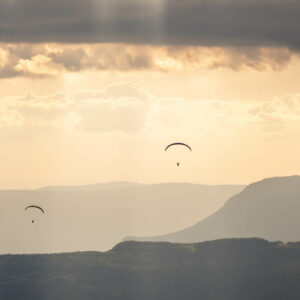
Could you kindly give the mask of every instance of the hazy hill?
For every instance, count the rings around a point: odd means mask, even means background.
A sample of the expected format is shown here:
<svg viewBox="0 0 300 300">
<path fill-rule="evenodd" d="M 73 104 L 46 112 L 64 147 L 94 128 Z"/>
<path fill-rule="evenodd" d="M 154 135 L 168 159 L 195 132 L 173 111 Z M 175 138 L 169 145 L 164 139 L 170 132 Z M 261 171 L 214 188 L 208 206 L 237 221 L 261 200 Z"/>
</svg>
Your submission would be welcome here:
<svg viewBox="0 0 300 300">
<path fill-rule="evenodd" d="M 41 191 L 96 191 L 106 189 L 112 189 L 127 188 L 141 186 L 140 184 L 131 182 L 109 182 L 107 183 L 100 183 L 83 185 L 71 186 L 48 186 L 42 187 L 37 190 Z"/>
<path fill-rule="evenodd" d="M 198 242 L 222 238 L 241 237 L 259 237 L 271 240 L 294 241 L 300 240 L 300 176 L 290 176 L 292 177 L 270 178 L 249 185 L 240 193 L 234 196 L 218 211 L 197 224 L 180 231 L 165 235 L 147 238 L 142 238 L 142 240 L 182 242 Z"/>
<path fill-rule="evenodd" d="M 221 207 L 228 198 L 241 190 L 243 186 L 210 186 L 179 183 L 172 183 L 149 185 L 142 185 L 131 183 L 110 183 L 83 186 L 63 187 L 48 187 L 30 191 L 0 191 L 0 238 L 1 244 L 0 253 L 39 253 L 81 251 L 86 250 L 106 250 L 111 248 L 126 236 L 131 235 L 153 235 L 162 234 L 187 227 L 204 218 Z M 43 216 L 39 213 L 24 211 L 24 207 L 33 204 L 43 206 L 46 212 Z M 33 225 L 31 222 L 33 217 L 36 221 Z"/>
<path fill-rule="evenodd" d="M 285 244 L 278 242 L 271 243 L 261 239 L 233 239 L 193 244 L 144 243 L 130 242 L 121 243 L 108 252 L 104 253 L 93 252 L 44 255 L 8 255 L 0 256 L 0 299 L 11 300 L 68 300 L 93 300 L 97 299 L 114 300 L 181 300 L 185 299 L 194 300 L 289 300 L 300 299 L 300 243 L 293 243 Z"/>
</svg>

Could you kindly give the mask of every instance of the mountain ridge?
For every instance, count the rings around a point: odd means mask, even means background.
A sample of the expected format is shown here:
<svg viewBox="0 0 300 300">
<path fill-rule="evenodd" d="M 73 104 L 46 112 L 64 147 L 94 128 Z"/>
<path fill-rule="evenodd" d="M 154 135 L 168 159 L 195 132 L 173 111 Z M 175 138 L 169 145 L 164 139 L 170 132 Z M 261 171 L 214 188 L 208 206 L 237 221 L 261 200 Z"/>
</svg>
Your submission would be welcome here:
<svg viewBox="0 0 300 300">
<path fill-rule="evenodd" d="M 297 213 L 300 209 L 300 176 L 294 175 L 292 176 L 267 178 L 251 184 L 247 186 L 239 193 L 233 196 L 217 211 L 203 220 L 187 228 L 165 235 L 149 237 L 127 237 L 123 240 L 138 240 L 180 242 L 200 242 L 206 240 L 213 240 L 223 238 L 242 237 L 240 238 L 255 237 L 265 238 L 269 240 L 274 240 L 293 241 L 300 240 L 300 232 L 296 229 L 300 227 L 300 222 Z"/>
<path fill-rule="evenodd" d="M 214 187 L 218 188 L 231 187 L 245 187 L 245 185 L 237 184 L 203 184 L 184 182 L 174 182 L 152 183 L 141 183 L 121 181 L 114 182 L 110 182 L 98 183 L 78 185 L 55 185 L 43 186 L 33 190 L 38 191 L 67 191 L 88 190 L 95 191 L 103 189 L 126 188 L 148 187 L 161 186 L 190 186 L 205 187 L 209 188 Z"/>
</svg>

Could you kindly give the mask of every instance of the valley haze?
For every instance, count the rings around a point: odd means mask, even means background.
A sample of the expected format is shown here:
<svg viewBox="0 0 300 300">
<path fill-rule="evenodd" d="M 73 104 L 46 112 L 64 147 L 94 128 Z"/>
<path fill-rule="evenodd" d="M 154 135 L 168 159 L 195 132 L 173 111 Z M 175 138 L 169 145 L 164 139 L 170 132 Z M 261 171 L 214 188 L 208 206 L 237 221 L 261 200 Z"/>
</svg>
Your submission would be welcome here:
<svg viewBox="0 0 300 300">
<path fill-rule="evenodd" d="M 0 225 L 1 253 L 45 253 L 79 251 L 87 251 L 91 250 L 102 251 L 109 249 L 129 235 L 147 235 L 164 234 L 190 226 L 216 211 L 226 202 L 228 198 L 242 190 L 244 186 L 234 185 L 227 185 L 213 186 L 183 183 L 167 183 L 147 185 L 125 182 L 84 185 L 80 186 L 52 186 L 40 188 L 36 190 L 0 190 Z M 41 206 L 45 211 L 44 215 L 37 214 L 31 215 L 31 212 L 24 211 L 25 207 L 32 204 Z M 37 218 L 32 225 L 32 218 Z"/>
</svg>

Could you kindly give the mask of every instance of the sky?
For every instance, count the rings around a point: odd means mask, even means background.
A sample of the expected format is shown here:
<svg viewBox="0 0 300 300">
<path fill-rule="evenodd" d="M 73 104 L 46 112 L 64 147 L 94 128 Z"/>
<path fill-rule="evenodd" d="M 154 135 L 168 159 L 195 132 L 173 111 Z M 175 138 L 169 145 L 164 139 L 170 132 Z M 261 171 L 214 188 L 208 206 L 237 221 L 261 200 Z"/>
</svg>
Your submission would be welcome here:
<svg viewBox="0 0 300 300">
<path fill-rule="evenodd" d="M 116 181 L 131 181 L 143 183 L 174 182 L 189 182 L 207 184 L 246 184 L 268 177 L 300 174 L 300 90 L 299 86 L 300 64 L 300 31 L 299 25 L 300 3 L 296 0 L 84 0 L 2 0 L 0 6 L 0 189 L 29 189 L 45 185 L 66 184 L 72 185 Z M 183 142 L 192 146 L 193 152 L 177 149 L 165 152 L 164 147 L 173 142 Z M 181 162 L 180 168 L 175 165 L 177 161 Z"/>
</svg>

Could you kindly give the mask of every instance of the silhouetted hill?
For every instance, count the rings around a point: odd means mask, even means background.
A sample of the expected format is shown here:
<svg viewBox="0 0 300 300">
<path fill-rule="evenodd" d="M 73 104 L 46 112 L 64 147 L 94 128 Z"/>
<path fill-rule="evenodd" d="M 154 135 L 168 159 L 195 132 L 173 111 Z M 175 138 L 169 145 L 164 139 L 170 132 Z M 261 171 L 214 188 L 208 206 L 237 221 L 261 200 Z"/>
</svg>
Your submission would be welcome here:
<svg viewBox="0 0 300 300">
<path fill-rule="evenodd" d="M 271 243 L 261 239 L 229 239 L 195 244 L 182 244 L 135 242 L 125 242 L 117 245 L 112 250 L 105 253 L 92 252 L 43 255 L 6 255 L 0 256 L 0 299 L 11 300 L 69 300 L 93 300 L 97 299 L 112 300 L 151 300 L 155 299 L 164 300 L 181 300 L 185 299 L 194 300 L 288 300 L 300 299 L 300 243 L 292 243 L 284 244 L 280 242 Z"/>
<path fill-rule="evenodd" d="M 117 182 L 82 186 L 50 187 L 37 190 L 17 191 L 0 191 L 0 238 L 1 244 L 0 253 L 36 253 L 63 252 L 91 250 L 101 251 L 110 249 L 127 235 L 154 235 L 163 234 L 190 226 L 200 219 L 204 218 L 221 207 L 228 198 L 240 191 L 244 187 L 231 185 L 217 186 L 211 186 L 182 183 L 171 183 L 147 185 L 130 183 L 123 183 Z M 23 209 L 30 204 L 41 205 L 45 211 L 45 215 L 35 214 Z M 31 218 L 36 218 L 36 223 L 31 223 Z"/>
<path fill-rule="evenodd" d="M 240 193 L 234 196 L 218 211 L 197 224 L 182 230 L 169 234 L 160 236 L 145 238 L 126 238 L 130 239 L 158 241 L 183 242 L 198 242 L 223 238 L 242 237 L 258 237 L 270 240 L 295 241 L 300 240 L 300 219 L 299 215 L 300 209 L 300 176 L 290 176 L 292 177 L 269 178 L 249 185 Z"/>
</svg>

